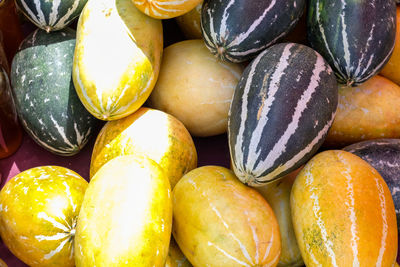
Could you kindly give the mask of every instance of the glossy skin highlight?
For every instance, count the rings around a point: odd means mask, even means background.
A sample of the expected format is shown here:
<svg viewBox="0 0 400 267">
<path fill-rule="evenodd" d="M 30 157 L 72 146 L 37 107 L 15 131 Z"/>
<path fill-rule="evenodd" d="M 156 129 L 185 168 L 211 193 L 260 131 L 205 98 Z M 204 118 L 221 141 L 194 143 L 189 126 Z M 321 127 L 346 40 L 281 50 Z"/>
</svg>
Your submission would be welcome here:
<svg viewBox="0 0 400 267">
<path fill-rule="evenodd" d="M 197 152 L 191 136 L 182 123 L 174 117 L 164 112 L 148 108 L 142 107 L 136 112 L 125 118 L 115 121 L 108 122 L 102 129 L 97 138 L 92 154 L 90 169 L 91 178 L 97 172 L 100 167 L 110 160 L 118 156 L 128 155 L 143 154 L 155 161 L 163 168 L 173 188 L 182 176 L 189 171 L 197 167 Z"/>
<path fill-rule="evenodd" d="M 164 267 L 167 255 L 171 235 L 172 215 L 172 209 L 171 194 L 169 182 L 164 172 L 158 164 L 148 158 L 129 155 L 115 158 L 103 166 L 91 180 L 84 198 L 79 216 L 76 232 L 75 247 L 75 262 L 77 267 L 102 266 L 106 267 L 113 266 L 119 266 L 146 267 L 151 266 Z"/>
</svg>

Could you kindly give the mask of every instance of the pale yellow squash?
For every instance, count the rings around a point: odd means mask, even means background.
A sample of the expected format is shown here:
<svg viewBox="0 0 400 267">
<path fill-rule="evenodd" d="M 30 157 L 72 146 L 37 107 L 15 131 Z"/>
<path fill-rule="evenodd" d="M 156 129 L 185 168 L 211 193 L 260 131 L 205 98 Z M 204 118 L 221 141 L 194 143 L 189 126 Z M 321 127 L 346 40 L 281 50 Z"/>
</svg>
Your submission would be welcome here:
<svg viewBox="0 0 400 267">
<path fill-rule="evenodd" d="M 89 0 L 82 12 L 77 27 L 77 39 L 73 64 L 73 81 L 79 97 L 88 111 L 96 117 L 103 120 L 114 120 L 127 116 L 137 110 L 146 100 L 150 94 L 158 77 L 163 44 L 163 35 L 161 22 L 144 15 L 132 4 L 131 0 Z"/>
<path fill-rule="evenodd" d="M 97 137 L 92 154 L 90 168 L 90 176 L 92 177 L 100 167 L 110 160 L 118 156 L 133 154 L 143 154 L 155 161 L 163 168 L 173 188 L 182 176 L 189 171 L 197 167 L 197 152 L 191 136 L 187 130 L 181 122 L 172 116 L 164 112 L 148 108 L 143 107 L 129 116 L 119 120 L 108 122 L 102 129 Z"/>
<path fill-rule="evenodd" d="M 96 174 L 90 182 L 83 200 L 77 224 L 75 242 L 75 262 L 77 267 L 90 267 L 94 266 L 101 267 L 120 266 L 147 267 L 151 266 L 164 267 L 167 256 L 171 234 L 172 216 L 172 209 L 171 194 L 169 182 L 164 172 L 158 164 L 148 158 L 129 155 L 115 158 L 104 165 Z"/>
<path fill-rule="evenodd" d="M 290 205 L 290 194 L 293 183 L 297 175 L 301 168 L 292 172 L 280 179 L 264 186 L 255 188 L 267 201 L 273 210 L 279 224 L 282 248 L 281 255 L 278 265 L 278 267 L 295 267 L 304 265 L 296 239 L 293 226 Z"/>
<path fill-rule="evenodd" d="M 203 0 L 132 0 L 136 7 L 144 13 L 149 16 L 158 19 L 167 19 L 179 16 L 188 12 L 194 8 L 198 4 Z"/>
<path fill-rule="evenodd" d="M 200 267 L 204 266 L 215 267 L 230 266 L 228 267 L 245 266 L 257 267 L 264 266 L 276 266 L 279 260 L 281 249 L 280 237 L 278 223 L 272 210 L 263 197 L 255 190 L 242 184 L 229 169 L 216 166 L 205 166 L 193 170 L 185 175 L 177 184 L 173 191 L 174 220 L 173 229 L 173 235 L 183 253 L 195 267 Z"/>
<path fill-rule="evenodd" d="M 234 91 L 243 71 L 243 67 L 236 64 L 220 61 L 210 53 L 202 40 L 188 40 L 171 45 L 165 49 L 159 78 L 155 87 L 150 97 L 150 105 L 155 108 L 162 110 L 178 118 L 186 127 L 193 136 L 209 136 L 221 134 L 227 131 L 227 122 L 229 109 Z"/>
</svg>

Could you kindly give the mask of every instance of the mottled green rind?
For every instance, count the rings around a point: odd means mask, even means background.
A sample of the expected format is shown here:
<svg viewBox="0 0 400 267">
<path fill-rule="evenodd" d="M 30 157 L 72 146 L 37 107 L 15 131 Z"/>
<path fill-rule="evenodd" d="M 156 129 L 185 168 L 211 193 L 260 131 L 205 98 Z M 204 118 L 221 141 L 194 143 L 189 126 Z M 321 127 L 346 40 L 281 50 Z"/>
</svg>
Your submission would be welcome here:
<svg viewBox="0 0 400 267">
<path fill-rule="evenodd" d="M 89 114 L 80 101 L 76 93 L 72 80 L 72 64 L 75 45 L 75 31 L 68 28 L 61 31 L 49 33 L 39 29 L 35 31 L 24 40 L 12 62 L 11 79 L 17 112 L 24 128 L 37 143 L 46 149 L 56 154 L 63 155 L 73 155 L 79 152 L 89 139 L 94 131 L 97 121 L 93 116 Z"/>
</svg>

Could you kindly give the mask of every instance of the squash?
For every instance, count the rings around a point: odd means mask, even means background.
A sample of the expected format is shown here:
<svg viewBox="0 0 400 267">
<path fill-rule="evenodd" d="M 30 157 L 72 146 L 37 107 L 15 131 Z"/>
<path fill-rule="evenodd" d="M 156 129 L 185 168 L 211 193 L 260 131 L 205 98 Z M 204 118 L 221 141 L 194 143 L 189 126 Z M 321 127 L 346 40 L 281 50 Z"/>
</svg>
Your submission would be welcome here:
<svg viewBox="0 0 400 267">
<path fill-rule="evenodd" d="M 130 155 L 115 158 L 104 165 L 91 180 L 83 200 L 76 229 L 75 248 L 75 262 L 77 267 L 106 266 L 124 266 L 146 267 L 151 266 L 164 267 L 167 256 L 171 234 L 172 214 L 172 205 L 169 181 L 161 167 L 149 158 Z"/>
<path fill-rule="evenodd" d="M 77 27 L 77 36 L 72 73 L 74 85 L 80 99 L 88 111 L 98 118 L 104 120 L 115 120 L 128 116 L 139 108 L 146 100 L 150 94 L 158 77 L 163 45 L 163 38 L 162 25 L 160 21 L 149 17 L 142 13 L 132 4 L 131 0 L 89 0 L 82 12 Z"/>
<path fill-rule="evenodd" d="M 395 209 L 390 191 L 384 180 L 372 166 L 357 156 L 349 152 L 337 150 L 328 150 L 318 154 L 311 159 L 299 173 L 294 183 L 291 194 L 291 206 L 293 223 L 297 241 L 305 264 L 310 267 L 317 266 L 360 266 L 393 266 L 396 260 L 398 241 Z"/>
<path fill-rule="evenodd" d="M 339 86 L 339 100 L 338 107 L 335 118 L 325 140 L 324 146 L 330 148 L 340 148 L 360 141 L 381 138 L 400 138 L 400 86 L 379 75 L 376 75 L 363 84 L 355 87 Z"/>
<path fill-rule="evenodd" d="M 170 245 L 166 262 L 165 267 L 192 267 L 192 266 L 180 249 L 173 238 L 172 236 L 171 238 Z"/>
<path fill-rule="evenodd" d="M 201 29 L 200 25 L 201 21 L 201 10 L 203 1 L 201 1 L 197 6 L 187 13 L 184 14 L 175 18 L 176 21 L 179 27 L 182 31 L 187 39 L 201 39 L 202 37 Z"/>
<path fill-rule="evenodd" d="M 168 19 L 176 17 L 185 14 L 191 10 L 203 0 L 178 0 L 180 1 L 172 0 L 132 0 L 136 7 L 145 14 L 151 17 L 158 19 Z"/>
<path fill-rule="evenodd" d="M 239 266 L 276 266 L 279 260 L 281 249 L 280 237 L 278 223 L 272 210 L 268 204 L 258 192 L 244 185 L 234 176 L 233 172 L 223 167 L 213 166 L 203 166 L 188 173 L 178 182 L 173 191 L 174 222 L 173 227 L 173 236 L 184 254 L 194 266 L 204 266 L 215 267 L 228 266 L 232 267 Z"/>
<path fill-rule="evenodd" d="M 142 107 L 137 111 L 129 116 L 119 120 L 108 122 L 102 129 L 98 135 L 93 149 L 90 166 L 90 176 L 93 177 L 100 167 L 110 160 L 118 156 L 133 154 L 144 154 L 155 161 L 164 169 L 165 173 L 169 180 L 172 188 L 185 173 L 197 167 L 197 156 L 196 149 L 191 136 L 182 123 L 171 115 L 157 110 Z"/>
<path fill-rule="evenodd" d="M 52 166 L 42 166 L 26 170 L 20 173 L 7 182 L 0 192 L 0 233 L 3 241 L 13 254 L 29 266 L 46 267 L 73 267 L 75 263 L 73 256 L 74 250 L 73 246 L 77 219 L 81 205 L 88 183 L 76 173 L 64 167 Z"/>
<path fill-rule="evenodd" d="M 174 116 L 182 122 L 192 135 L 204 137 L 226 133 L 227 127 L 228 113 L 233 93 L 242 73 L 243 67 L 232 63 L 222 62 L 209 53 L 202 40 L 188 40 L 179 42 L 165 48 L 159 79 L 149 99 L 149 105 L 154 108 L 164 111 Z"/>
</svg>

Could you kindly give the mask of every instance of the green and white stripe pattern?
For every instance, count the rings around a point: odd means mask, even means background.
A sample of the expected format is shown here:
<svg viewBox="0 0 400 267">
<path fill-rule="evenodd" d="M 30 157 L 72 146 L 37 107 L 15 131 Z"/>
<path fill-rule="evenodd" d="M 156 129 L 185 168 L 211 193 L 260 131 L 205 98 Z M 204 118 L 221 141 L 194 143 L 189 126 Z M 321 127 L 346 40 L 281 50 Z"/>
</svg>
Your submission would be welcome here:
<svg viewBox="0 0 400 267">
<path fill-rule="evenodd" d="M 255 58 L 245 70 L 234 93 L 229 114 L 228 127 L 229 145 L 234 171 L 240 180 L 246 184 L 253 186 L 259 186 L 276 179 L 296 169 L 306 162 L 318 149 L 322 143 L 333 121 L 338 101 L 337 83 L 333 72 L 328 64 L 319 54 L 309 47 L 292 43 L 273 45 Z"/>
<path fill-rule="evenodd" d="M 48 33 L 39 29 L 35 31 L 22 42 L 20 49 L 15 56 L 12 63 L 11 79 L 15 104 L 18 115 L 25 130 L 40 146 L 56 154 L 68 156 L 78 153 L 84 146 L 95 132 L 97 121 L 84 107 L 77 96 L 72 80 L 72 65 L 76 34 L 74 30 L 67 28 L 59 31 Z"/>
<path fill-rule="evenodd" d="M 305 5 L 305 0 L 228 0 L 224 1 L 216 0 L 207 0 L 203 2 L 201 21 L 201 27 L 204 41 L 206 45 L 212 53 L 224 60 L 232 62 L 242 62 L 253 58 L 264 49 L 273 44 L 283 37 L 295 26 L 303 12 Z"/>
<path fill-rule="evenodd" d="M 326 0 L 311 0 L 308 16 L 308 38 L 311 46 L 321 54 L 329 63 L 334 70 L 339 82 L 350 86 L 360 84 L 364 82 L 379 72 L 384 66 L 391 56 L 394 47 L 396 28 L 396 6 L 394 0 L 371 0 L 367 1 L 351 0 L 340 0 L 336 1 Z"/>
<path fill-rule="evenodd" d="M 51 0 L 53 1 L 45 0 L 16 0 L 17 5 L 20 9 L 30 21 L 40 28 L 48 32 L 63 29 L 76 18 L 79 16 L 87 0 Z"/>
</svg>

